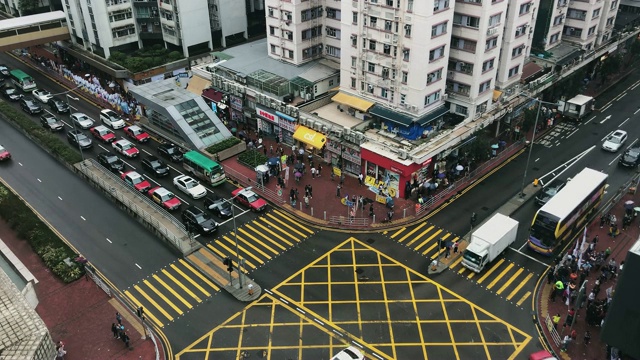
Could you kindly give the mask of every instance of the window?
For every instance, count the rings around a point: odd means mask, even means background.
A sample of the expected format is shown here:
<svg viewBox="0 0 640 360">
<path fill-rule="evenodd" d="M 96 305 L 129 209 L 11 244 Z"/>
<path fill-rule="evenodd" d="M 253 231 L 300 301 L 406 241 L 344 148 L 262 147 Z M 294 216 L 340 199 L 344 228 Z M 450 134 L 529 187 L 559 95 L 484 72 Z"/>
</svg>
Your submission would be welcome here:
<svg viewBox="0 0 640 360">
<path fill-rule="evenodd" d="M 483 73 L 490 70 L 494 68 L 495 59 L 491 59 L 484 62 L 483 61 L 482 67 L 482 71 Z"/>
<path fill-rule="evenodd" d="M 491 80 L 489 80 L 485 82 L 481 84 L 480 83 L 479 89 L 479 93 L 482 93 L 490 89 L 491 85 Z"/>
<path fill-rule="evenodd" d="M 501 14 L 497 14 L 492 16 L 489 18 L 489 28 L 498 27 L 496 26 L 500 25 L 501 19 Z"/>
<path fill-rule="evenodd" d="M 270 7 L 268 9 L 268 16 L 271 17 L 275 17 L 275 9 Z"/>
<path fill-rule="evenodd" d="M 406 104 L 406 94 L 400 94 L 400 104 L 402 105 Z"/>
<path fill-rule="evenodd" d="M 314 7 L 314 8 L 303 10 L 301 12 L 301 21 L 304 22 L 313 19 L 321 17 L 323 12 L 322 7 Z"/>
<path fill-rule="evenodd" d="M 456 37 L 452 37 L 451 43 L 451 47 L 457 49 L 471 52 L 475 52 L 476 50 L 477 43 L 474 41 L 466 39 L 464 39 Z"/>
<path fill-rule="evenodd" d="M 381 97 L 386 98 L 388 97 L 388 89 L 382 88 L 381 87 L 380 95 Z"/>
<path fill-rule="evenodd" d="M 434 61 L 444 57 L 445 47 L 444 45 L 440 47 L 432 50 L 429 53 L 429 59 L 430 61 Z"/>
<path fill-rule="evenodd" d="M 553 44 L 559 41 L 559 37 L 560 33 L 559 32 L 554 34 L 550 37 L 549 42 L 551 44 Z"/>
<path fill-rule="evenodd" d="M 356 78 L 351 78 L 351 88 L 354 88 L 355 90 L 356 84 Z"/>
<path fill-rule="evenodd" d="M 464 115 L 468 115 L 468 108 L 464 106 L 456 104 L 455 111 L 455 113 Z"/>
<path fill-rule="evenodd" d="M 283 31 L 283 37 L 287 38 L 289 40 L 293 40 L 293 32 L 291 31 L 285 31 L 287 30 Z"/>
<path fill-rule="evenodd" d="M 322 26 L 321 25 L 319 26 L 310 28 L 302 31 L 301 36 L 303 40 L 311 39 L 317 37 L 321 35 L 321 30 Z"/>
<path fill-rule="evenodd" d="M 435 0 L 434 3 L 434 7 L 433 11 L 436 12 L 449 8 L 449 0 Z"/>
<path fill-rule="evenodd" d="M 405 61 L 409 61 L 410 55 L 410 49 L 405 49 L 407 48 L 403 49 L 403 60 Z"/>
<path fill-rule="evenodd" d="M 278 49 L 276 45 L 270 44 L 270 47 L 271 53 L 275 54 L 277 53 L 277 49 Z"/>
<path fill-rule="evenodd" d="M 329 80 L 328 84 L 329 86 L 333 86 L 334 84 L 334 80 L 332 79 L 330 80 Z"/>
<path fill-rule="evenodd" d="M 384 44 L 383 49 L 383 53 L 387 55 L 390 55 L 391 50 L 391 46 L 388 44 Z"/>
<path fill-rule="evenodd" d="M 519 26 L 516 28 L 515 37 L 519 37 L 526 34 L 526 30 L 528 26 L 528 24 L 523 25 Z"/>
<path fill-rule="evenodd" d="M 407 25 L 404 25 L 405 34 L 403 35 L 406 37 L 411 37 L 411 30 L 412 26 L 409 24 L 405 24 Z"/>
<path fill-rule="evenodd" d="M 327 7 L 326 10 L 326 17 L 330 19 L 342 20 L 341 19 L 341 11 L 338 9 L 331 8 Z"/>
<path fill-rule="evenodd" d="M 497 47 L 497 42 L 498 44 L 497 37 L 495 37 L 490 39 L 489 39 L 486 41 L 485 50 L 488 51 Z"/>
<path fill-rule="evenodd" d="M 407 83 L 408 81 L 408 72 L 404 71 L 402 71 L 402 77 L 401 79 L 402 83 Z"/>
<path fill-rule="evenodd" d="M 567 36 L 580 37 L 582 36 L 582 29 L 578 28 L 570 27 L 565 27 L 565 32 L 563 33 Z"/>
<path fill-rule="evenodd" d="M 292 19 L 292 13 L 287 11 L 282 11 L 282 20 L 291 21 Z"/>
<path fill-rule="evenodd" d="M 431 35 L 432 38 L 443 34 L 447 32 L 447 27 L 448 23 L 446 22 L 432 26 L 432 30 Z"/>
<path fill-rule="evenodd" d="M 371 94 L 375 93 L 374 92 L 374 86 L 371 84 L 367 84 L 367 92 Z"/>
<path fill-rule="evenodd" d="M 271 35 L 275 36 L 276 30 L 277 29 L 273 26 L 269 26 L 269 31 L 270 35 Z"/>
<path fill-rule="evenodd" d="M 377 26 L 377 17 L 371 16 L 370 19 L 369 26 L 373 28 L 376 28 Z"/>
<path fill-rule="evenodd" d="M 439 69 L 435 71 L 428 74 L 427 77 L 427 85 L 428 85 L 437 81 L 441 79 L 442 77 L 442 69 Z"/>
<path fill-rule="evenodd" d="M 436 102 L 440 99 L 440 91 L 438 91 L 426 96 L 425 95 L 424 106 L 427 106 Z"/>
<path fill-rule="evenodd" d="M 553 25 L 556 26 L 562 24 L 564 17 L 564 15 L 559 15 L 554 18 Z"/>
<path fill-rule="evenodd" d="M 315 57 L 321 54 L 322 53 L 321 49 L 322 49 L 321 45 L 315 45 L 308 48 L 302 50 L 302 57 L 303 59 L 307 59 Z"/>
<path fill-rule="evenodd" d="M 385 20 L 385 24 L 384 29 L 386 31 L 392 31 L 392 22 L 388 20 Z"/>
<path fill-rule="evenodd" d="M 330 27 L 326 27 L 327 36 L 330 37 L 335 38 L 339 38 L 340 30 L 335 28 Z"/>
<path fill-rule="evenodd" d="M 352 22 L 353 24 L 357 24 L 358 22 L 358 14 L 357 12 L 353 12 L 352 15 Z"/>
<path fill-rule="evenodd" d="M 351 67 L 355 68 L 357 63 L 357 58 L 352 56 L 351 59 Z"/>
<path fill-rule="evenodd" d="M 612 1 L 611 5 L 610 10 L 615 10 L 617 6 L 618 2 L 617 0 L 613 1 Z"/>
<path fill-rule="evenodd" d="M 523 51 L 525 47 L 525 45 L 520 45 L 516 47 L 512 50 L 512 58 L 518 57 L 518 56 L 522 55 Z"/>
<path fill-rule="evenodd" d="M 529 13 L 532 6 L 532 2 L 527 3 L 523 4 L 520 6 L 519 15 L 523 15 Z"/>
<path fill-rule="evenodd" d="M 510 78 L 518 74 L 519 73 L 519 69 L 520 65 L 518 65 L 514 67 L 510 69 L 509 68 L 508 77 Z"/>
<path fill-rule="evenodd" d="M 375 51 L 376 49 L 377 42 L 374 40 L 369 40 L 369 49 Z"/>
<path fill-rule="evenodd" d="M 381 74 L 383 79 L 388 79 L 389 77 L 389 69 L 383 66 L 382 69 Z"/>
<path fill-rule="evenodd" d="M 479 28 L 480 21 L 478 17 L 463 15 L 456 13 L 454 13 L 453 25 L 457 25 L 471 27 L 475 28 Z"/>
<path fill-rule="evenodd" d="M 110 22 L 114 22 L 132 18 L 132 10 L 130 9 L 124 9 L 126 10 L 122 10 L 111 12 L 109 15 L 109 20 Z M 171 17 L 171 13 L 168 13 L 168 15 L 164 17 L 168 20 L 172 20 L 172 19 L 168 17 Z"/>
<path fill-rule="evenodd" d="M 328 45 L 326 47 L 326 53 L 328 56 L 337 57 L 339 58 L 341 53 L 340 48 L 334 46 Z"/>
<path fill-rule="evenodd" d="M 592 19 L 598 18 L 600 15 L 600 13 L 601 9 L 599 8 L 600 9 L 593 10 L 592 15 Z"/>
<path fill-rule="evenodd" d="M 357 35 L 353 34 L 351 36 L 351 43 L 352 47 L 356 47 L 357 45 Z"/>
<path fill-rule="evenodd" d="M 133 25 L 125 25 L 127 26 L 117 27 L 112 29 L 112 37 L 115 38 L 124 37 L 135 34 L 135 26 Z"/>
<path fill-rule="evenodd" d="M 590 28 L 588 30 L 588 36 L 595 34 L 596 26 L 594 26 Z"/>
<path fill-rule="evenodd" d="M 473 64 L 461 61 L 450 57 L 449 59 L 449 63 L 448 67 L 449 69 L 468 74 L 472 74 L 473 72 Z"/>
<path fill-rule="evenodd" d="M 375 73 L 375 67 L 376 65 L 374 63 L 370 62 L 368 62 L 368 71 L 373 73 L 374 71 Z"/>
<path fill-rule="evenodd" d="M 608 18 L 606 22 L 606 26 L 608 27 L 614 24 L 615 18 L 615 16 Z"/>
<path fill-rule="evenodd" d="M 481 114 L 485 112 L 486 112 L 487 106 L 488 101 L 483 102 L 483 103 L 476 106 L 476 114 Z"/>
<path fill-rule="evenodd" d="M 293 59 L 294 55 L 294 52 L 291 50 L 286 50 L 287 56 L 287 58 L 292 59 Z"/>
<path fill-rule="evenodd" d="M 413 8 L 413 0 L 408 0 L 407 3 L 407 10 L 408 12 L 412 12 Z"/>
<path fill-rule="evenodd" d="M 567 18 L 579 20 L 585 20 L 586 18 L 587 12 L 582 10 L 573 9 L 569 8 L 567 12 Z"/>
</svg>

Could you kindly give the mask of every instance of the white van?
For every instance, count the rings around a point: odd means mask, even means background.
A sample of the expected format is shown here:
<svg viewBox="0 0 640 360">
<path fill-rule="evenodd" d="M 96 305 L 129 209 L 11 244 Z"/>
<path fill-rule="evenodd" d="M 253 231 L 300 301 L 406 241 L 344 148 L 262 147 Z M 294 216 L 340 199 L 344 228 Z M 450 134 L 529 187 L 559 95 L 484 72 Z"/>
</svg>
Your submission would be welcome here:
<svg viewBox="0 0 640 360">
<path fill-rule="evenodd" d="M 100 111 L 100 119 L 102 123 L 110 127 L 115 130 L 115 129 L 119 129 L 123 128 L 127 125 L 122 118 L 114 111 L 109 109 L 105 109 Z"/>
</svg>

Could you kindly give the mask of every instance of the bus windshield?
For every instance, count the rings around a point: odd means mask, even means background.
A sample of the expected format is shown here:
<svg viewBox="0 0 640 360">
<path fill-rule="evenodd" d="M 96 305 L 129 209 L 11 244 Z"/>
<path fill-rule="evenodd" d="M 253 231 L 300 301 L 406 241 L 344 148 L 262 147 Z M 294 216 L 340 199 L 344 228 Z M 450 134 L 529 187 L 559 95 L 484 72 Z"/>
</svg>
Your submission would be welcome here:
<svg viewBox="0 0 640 360">
<path fill-rule="evenodd" d="M 554 244 L 555 240 L 555 233 L 557 222 L 553 221 L 541 214 L 538 214 L 534 223 L 531 229 L 531 236 L 537 239 L 545 245 L 550 246 Z"/>
</svg>

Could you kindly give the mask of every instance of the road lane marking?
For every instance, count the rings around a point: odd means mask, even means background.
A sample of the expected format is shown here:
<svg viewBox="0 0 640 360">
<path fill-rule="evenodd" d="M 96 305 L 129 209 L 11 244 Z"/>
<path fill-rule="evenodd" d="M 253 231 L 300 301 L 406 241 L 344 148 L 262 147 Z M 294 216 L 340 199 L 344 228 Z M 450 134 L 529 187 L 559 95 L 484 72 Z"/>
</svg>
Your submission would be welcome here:
<svg viewBox="0 0 640 360">
<path fill-rule="evenodd" d="M 144 149 L 140 149 L 145 153 L 146 153 L 146 154 L 151 156 L 152 154 Z"/>
<path fill-rule="evenodd" d="M 22 166 L 24 165 L 20 162 L 17 163 L 21 166 Z"/>
<path fill-rule="evenodd" d="M 610 166 L 620 158 L 621 154 L 618 154 L 608 165 Z"/>
<path fill-rule="evenodd" d="M 112 243 L 112 241 L 108 238 L 105 239 L 110 243 Z"/>
<path fill-rule="evenodd" d="M 245 230 L 241 228 L 237 230 L 242 233 L 247 237 L 262 245 L 266 248 L 273 252 L 276 256 L 277 255 L 281 252 L 275 250 L 270 246 L 260 240 Z M 266 237 L 265 239 L 270 242 L 281 248 L 281 250 L 287 250 L 283 246 Z"/>
<path fill-rule="evenodd" d="M 238 244 L 238 249 L 242 252 L 251 257 L 259 263 L 264 265 L 264 261 L 252 252 L 250 251 L 242 245 Z M 235 244 L 234 240 L 226 236 L 222 236 L 222 238 L 232 246 L 236 245 Z M 272 258 L 268 256 L 261 251 L 257 251 L 262 253 L 267 259 L 271 259 Z M 251 245 L 249 246 L 257 250 L 252 244 L 248 244 Z"/>
<path fill-rule="evenodd" d="M 639 111 L 640 113 L 640 108 L 638 108 L 634 113 L 634 115 L 638 113 Z"/>
<path fill-rule="evenodd" d="M 489 276 L 505 261 L 504 259 L 500 259 L 498 263 L 494 264 L 494 266 L 485 273 L 477 282 L 479 284 L 480 284 Z"/>
<path fill-rule="evenodd" d="M 160 327 L 162 328 L 164 326 L 153 314 L 149 312 L 147 308 L 145 308 L 145 315 L 147 316 Z M 137 307 L 140 307 L 144 305 L 139 301 L 127 290 L 124 291 L 124 292 L 126 296 L 130 299 L 135 303 Z"/>
<path fill-rule="evenodd" d="M 533 273 L 529 273 L 527 277 L 522 281 L 520 283 L 507 297 L 506 299 L 509 301 L 515 296 L 515 294 L 519 292 L 524 285 L 533 277 Z"/>
<path fill-rule="evenodd" d="M 498 296 L 499 295 L 521 274 L 524 270 L 524 268 L 520 268 L 503 286 L 497 291 Z"/>
<path fill-rule="evenodd" d="M 585 122 L 583 123 L 586 124 L 587 124 L 596 118 L 596 116 L 594 116 Z"/>
<path fill-rule="evenodd" d="M 602 109 L 601 108 L 600 112 L 604 112 L 605 111 L 610 107 L 613 105 L 611 103 L 609 104 Z"/>
<path fill-rule="evenodd" d="M 618 101 L 622 99 L 623 97 L 627 95 L 626 91 L 625 93 L 624 93 L 615 100 Z"/>
<path fill-rule="evenodd" d="M 577 129 L 575 130 L 566 137 L 567 139 L 577 132 L 578 132 L 579 129 Z"/>
<path fill-rule="evenodd" d="M 620 127 L 626 123 L 630 118 L 626 118 L 623 122 L 618 125 L 618 127 Z"/>
<path fill-rule="evenodd" d="M 41 184 L 42 183 L 41 179 L 37 178 L 37 182 L 38 180 Z"/>
<path fill-rule="evenodd" d="M 86 219 L 82 216 L 80 216 L 82 220 L 86 221 Z"/>
<path fill-rule="evenodd" d="M 512 248 L 514 247 L 510 247 L 508 248 L 520 254 L 521 255 L 526 257 L 530 259 L 539 263 L 548 268 L 549 266 L 549 265 L 541 261 L 536 259 L 533 257 L 522 252 L 518 249 Z M 527 242 L 525 242 L 521 248 L 522 248 L 527 245 Z"/>
<path fill-rule="evenodd" d="M 63 199 L 59 196 L 58 195 L 58 199 L 62 201 Z"/>
<path fill-rule="evenodd" d="M 106 151 L 108 151 L 110 150 L 106 148 L 100 144 L 98 144 L 99 147 Z"/>
<path fill-rule="evenodd" d="M 134 264 L 140 269 L 142 269 L 142 267 L 136 263 Z"/>
<path fill-rule="evenodd" d="M 276 233 L 272 230 L 258 222 L 254 222 L 253 224 L 254 224 L 262 229 L 266 232 L 277 238 L 288 245 L 289 246 L 293 246 L 294 244 Z M 252 230 L 255 230 L 248 224 L 247 223 L 246 227 Z"/>
<path fill-rule="evenodd" d="M 153 278 L 172 294 L 186 306 L 190 309 L 194 307 L 188 302 L 179 294 L 158 276 L 154 273 Z"/>
<path fill-rule="evenodd" d="M 161 307 L 160 307 L 158 303 L 143 290 L 138 285 L 134 285 L 134 288 L 150 303 L 159 311 L 170 321 L 173 321 L 173 317 L 168 313 Z"/>
<path fill-rule="evenodd" d="M 609 133 L 600 140 L 603 141 L 610 136 L 613 132 L 612 130 L 610 133 Z"/>
<path fill-rule="evenodd" d="M 236 218 L 249 212 L 251 211 L 249 210 L 243 210 L 242 212 L 235 215 Z M 224 221 L 219 223 L 219 225 L 222 225 L 227 223 L 231 221 L 233 221 L 233 217 L 230 218 Z M 236 205 L 231 205 L 234 206 Z"/>
<path fill-rule="evenodd" d="M 134 170 L 136 170 L 136 168 L 129 163 L 121 159 L 123 162 L 124 163 Z"/>
<path fill-rule="evenodd" d="M 413 248 L 416 252 L 417 251 L 428 243 L 441 233 L 443 232 L 443 229 L 438 229 L 437 231 L 424 241 L 417 246 Z M 437 242 L 436 243 L 437 245 Z"/>
<path fill-rule="evenodd" d="M 541 158 L 536 158 L 534 162 L 538 162 L 540 159 Z"/>
</svg>

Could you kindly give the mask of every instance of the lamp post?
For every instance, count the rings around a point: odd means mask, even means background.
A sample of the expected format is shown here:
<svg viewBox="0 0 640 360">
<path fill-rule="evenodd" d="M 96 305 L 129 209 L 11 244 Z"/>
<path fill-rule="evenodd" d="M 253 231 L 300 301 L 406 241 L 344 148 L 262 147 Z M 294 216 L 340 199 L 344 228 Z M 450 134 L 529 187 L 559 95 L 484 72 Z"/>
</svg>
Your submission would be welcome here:
<svg viewBox="0 0 640 360">
<path fill-rule="evenodd" d="M 226 200 L 231 202 L 231 206 L 233 222 L 234 233 L 235 249 L 238 269 L 239 277 L 239 286 L 241 290 L 243 286 L 242 275 L 243 277 L 242 268 L 242 259 L 240 258 L 238 241 L 237 234 L 237 229 L 234 205 L 232 201 L 239 195 L 239 193 L 228 200 Z M 252 188 L 251 186 L 244 189 L 245 190 L 251 190 Z"/>
<path fill-rule="evenodd" d="M 79 101 L 79 98 L 69 95 L 69 93 L 65 93 L 65 95 L 67 100 L 67 104 L 70 110 L 69 110 L 71 113 L 71 109 L 77 110 L 71 106 L 70 103 L 71 98 L 72 100 Z M 83 162 L 85 161 L 84 156 L 82 148 L 79 142 L 79 140 L 77 143 L 80 154 Z M 73 126 L 74 132 L 74 134 L 77 130 L 76 125 L 72 118 L 71 121 Z"/>
</svg>

